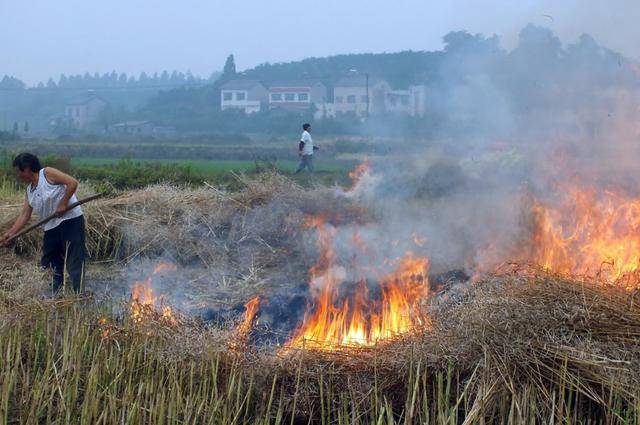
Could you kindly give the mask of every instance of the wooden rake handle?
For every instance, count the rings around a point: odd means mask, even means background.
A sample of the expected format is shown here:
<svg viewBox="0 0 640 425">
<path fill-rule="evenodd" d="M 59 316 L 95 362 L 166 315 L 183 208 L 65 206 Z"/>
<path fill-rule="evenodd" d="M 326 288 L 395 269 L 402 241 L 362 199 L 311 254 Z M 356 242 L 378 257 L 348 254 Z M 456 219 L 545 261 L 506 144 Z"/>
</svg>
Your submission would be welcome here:
<svg viewBox="0 0 640 425">
<path fill-rule="evenodd" d="M 14 241 L 16 239 L 45 224 L 58 216 L 54 213 L 47 217 L 42 219 L 36 223 L 25 228 L 10 238 L 6 241 L 5 246 L 8 246 L 10 242 Z M 70 205 L 65 209 L 64 213 L 69 211 L 76 207 L 99 198 L 103 196 L 103 194 L 97 194 L 78 201 Z"/>
</svg>

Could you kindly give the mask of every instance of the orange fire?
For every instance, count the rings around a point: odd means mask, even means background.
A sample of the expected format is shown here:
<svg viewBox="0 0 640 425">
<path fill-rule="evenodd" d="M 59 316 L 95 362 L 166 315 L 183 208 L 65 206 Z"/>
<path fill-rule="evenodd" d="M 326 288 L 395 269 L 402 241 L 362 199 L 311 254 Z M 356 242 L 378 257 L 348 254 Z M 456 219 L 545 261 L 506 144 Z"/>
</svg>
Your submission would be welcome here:
<svg viewBox="0 0 640 425">
<path fill-rule="evenodd" d="M 334 350 L 343 347 L 372 346 L 379 342 L 428 325 L 428 318 L 421 307 L 429 292 L 427 275 L 429 267 L 428 258 L 415 256 L 409 252 L 402 258 L 390 262 L 395 271 L 385 274 L 375 270 L 368 270 L 368 274 L 380 276 L 376 280 L 379 291 L 378 297 L 370 294 L 366 278 L 360 278 L 352 295 L 343 294 L 344 269 L 338 266 L 336 255 L 332 247 L 332 243 L 335 229 L 325 225 L 321 218 L 313 217 L 306 224 L 314 226 L 318 231 L 318 244 L 320 251 L 320 260 L 309 271 L 312 284 L 319 287 L 312 310 L 308 311 L 301 326 L 286 345 L 287 348 L 300 348 L 320 350 Z"/>
<path fill-rule="evenodd" d="M 260 305 L 260 298 L 257 296 L 249 300 L 245 305 L 245 317 L 243 321 L 239 326 L 239 332 L 243 333 L 247 333 L 252 327 L 257 313 Z"/>
<path fill-rule="evenodd" d="M 101 335 L 103 339 L 106 339 L 110 337 L 112 333 L 113 328 L 106 317 L 101 317 L 98 321 L 97 323 L 101 330 Z"/>
<path fill-rule="evenodd" d="M 245 305 L 245 313 L 243 321 L 239 323 L 235 329 L 235 338 L 232 338 L 229 342 L 229 348 L 233 351 L 243 353 L 249 348 L 249 335 L 252 328 L 255 323 L 255 319 L 260 306 L 260 298 L 257 296 L 249 300 Z"/>
<path fill-rule="evenodd" d="M 138 281 L 133 283 L 131 290 L 132 296 L 132 300 L 130 304 L 130 316 L 133 322 L 138 324 L 143 323 L 149 312 L 153 312 L 156 308 L 160 308 L 161 317 L 170 324 L 174 325 L 178 323 L 172 311 L 171 307 L 161 305 L 162 301 L 162 297 L 158 297 L 154 296 L 151 284 L 154 276 L 167 271 L 176 271 L 176 266 L 172 264 L 162 262 L 156 265 L 152 273 L 142 282 Z"/>
<path fill-rule="evenodd" d="M 569 187 L 562 190 L 563 195 L 558 205 L 551 206 L 537 202 L 533 208 L 537 223 L 534 238 L 533 260 L 542 266 L 556 272 L 598 278 L 605 282 L 636 286 L 638 282 L 634 277 L 640 266 L 640 198 L 635 198 L 611 191 L 598 191 L 592 188 L 586 190 L 575 187 Z"/>
<path fill-rule="evenodd" d="M 361 163 L 352 171 L 348 173 L 349 178 L 352 180 L 352 184 L 350 188 L 345 191 L 349 192 L 354 190 L 365 173 L 370 172 L 371 166 L 369 159 L 366 159 Z"/>
</svg>

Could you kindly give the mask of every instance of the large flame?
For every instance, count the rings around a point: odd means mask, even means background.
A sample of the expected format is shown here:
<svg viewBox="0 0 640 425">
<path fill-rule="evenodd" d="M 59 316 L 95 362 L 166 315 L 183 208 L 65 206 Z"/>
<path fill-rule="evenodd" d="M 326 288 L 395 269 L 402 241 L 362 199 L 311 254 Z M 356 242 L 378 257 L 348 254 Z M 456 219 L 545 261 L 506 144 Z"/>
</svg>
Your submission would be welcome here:
<svg viewBox="0 0 640 425">
<path fill-rule="evenodd" d="M 640 267 L 640 198 L 629 197 L 611 190 L 581 189 L 575 186 L 563 188 L 560 202 L 551 204 L 535 203 L 536 228 L 534 236 L 533 261 L 548 269 L 561 273 L 599 278 L 603 281 L 611 283 L 615 282 L 634 285 L 638 283 L 634 276 Z"/>
<path fill-rule="evenodd" d="M 146 318 L 149 317 L 149 313 L 159 309 L 161 317 L 169 324 L 177 324 L 178 322 L 173 313 L 171 307 L 162 305 L 162 297 L 154 296 L 152 288 L 152 281 L 153 277 L 164 272 L 176 270 L 176 266 L 169 263 L 161 262 L 155 266 L 153 272 L 143 281 L 137 281 L 133 283 L 131 290 L 132 300 L 130 304 L 130 316 L 133 322 L 139 324 L 145 322 Z"/>
<path fill-rule="evenodd" d="M 374 289 L 377 294 L 371 294 L 367 279 L 363 277 L 355 285 L 355 290 L 350 294 L 345 293 L 344 269 L 339 266 L 332 245 L 335 229 L 325 225 L 321 217 L 311 217 L 306 224 L 318 230 L 319 261 L 309 271 L 313 286 L 319 288 L 312 307 L 307 313 L 301 326 L 286 345 L 289 348 L 301 348 L 323 350 L 332 350 L 342 347 L 371 346 L 380 341 L 394 337 L 428 325 L 428 318 L 421 307 L 429 292 L 429 288 L 427 276 L 429 265 L 427 258 L 408 253 L 404 257 L 388 262 L 395 271 L 385 274 L 368 269 L 369 274 L 379 274 Z M 359 240 L 356 234 L 353 239 Z"/>
</svg>

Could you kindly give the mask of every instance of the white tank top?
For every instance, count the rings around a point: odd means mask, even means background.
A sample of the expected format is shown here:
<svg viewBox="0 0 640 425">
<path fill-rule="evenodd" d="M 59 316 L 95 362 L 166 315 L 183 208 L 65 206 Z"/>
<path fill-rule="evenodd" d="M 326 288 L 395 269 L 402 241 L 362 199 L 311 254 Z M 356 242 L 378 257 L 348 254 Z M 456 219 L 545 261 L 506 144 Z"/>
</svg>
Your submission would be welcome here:
<svg viewBox="0 0 640 425">
<path fill-rule="evenodd" d="M 39 171 L 39 178 L 37 186 L 33 189 L 31 183 L 27 188 L 27 199 L 30 206 L 41 220 L 53 214 L 56 210 L 66 191 L 66 185 L 55 185 L 50 183 L 46 178 L 44 168 Z M 54 218 L 44 225 L 44 231 L 50 230 L 56 227 L 61 223 L 66 220 L 78 217 L 83 214 L 81 207 L 79 206 L 67 212 L 61 217 Z M 75 194 L 69 200 L 68 205 L 72 204 L 78 201 Z"/>
</svg>

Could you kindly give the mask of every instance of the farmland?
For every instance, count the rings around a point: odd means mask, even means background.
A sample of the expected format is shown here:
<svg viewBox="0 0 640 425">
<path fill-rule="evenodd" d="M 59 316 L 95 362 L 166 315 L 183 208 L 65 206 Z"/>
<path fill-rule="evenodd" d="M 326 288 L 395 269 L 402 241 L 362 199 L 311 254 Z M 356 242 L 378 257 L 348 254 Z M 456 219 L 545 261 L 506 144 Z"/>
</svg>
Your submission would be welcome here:
<svg viewBox="0 0 640 425">
<path fill-rule="evenodd" d="M 415 234 L 406 241 L 416 253 L 387 260 L 392 278 L 382 277 L 380 283 L 410 291 L 413 317 L 423 318 L 379 340 L 355 337 L 343 347 L 330 339 L 319 344 L 319 335 L 291 339 L 312 316 L 299 310 L 316 303 L 304 284 L 311 273 L 329 289 L 338 264 L 358 262 L 356 254 L 331 255 L 333 240 L 357 240 L 340 249 L 368 252 L 367 258 L 374 259 L 378 248 L 367 238 L 402 238 L 401 234 L 382 236 L 373 231 L 381 219 L 379 209 L 353 198 L 372 175 L 364 168 L 352 175 L 356 188 L 305 187 L 274 171 L 232 176 L 236 183 L 228 187 L 159 185 L 116 191 L 86 208 L 88 248 L 91 254 L 86 294 L 50 296 L 47 275 L 36 267 L 41 234 L 31 234 L 19 241 L 12 252 L 3 251 L 0 269 L 0 342 L 4 349 L 0 368 L 3 422 L 152 423 L 457 423 L 466 420 L 470 423 L 578 422 L 639 423 L 637 365 L 640 311 L 633 295 L 624 286 L 535 267 L 498 270 L 467 286 L 467 276 L 445 278 L 420 252 L 424 242 Z M 15 215 L 21 194 L 9 189 L 3 194 L 3 222 Z M 432 202 L 438 191 L 426 190 L 422 202 Z M 348 315 L 352 325 L 359 314 Z M 254 312 L 251 299 L 260 304 Z"/>
<path fill-rule="evenodd" d="M 0 78 L 0 424 L 431 425 L 573 424 L 640 425 L 640 46 L 636 41 L 640 1 L 525 2 L 380 2 L 361 5 L 350 2 L 252 2 L 72 2 L 5 2 L 0 8 L 2 74 Z"/>
<path fill-rule="evenodd" d="M 200 184 L 204 182 L 233 186 L 234 180 L 231 173 L 257 173 L 267 170 L 275 170 L 287 174 L 293 174 L 300 160 L 291 145 L 295 144 L 278 141 L 256 143 L 250 142 L 240 147 L 232 140 L 224 139 L 222 144 L 212 143 L 210 139 L 179 143 L 173 141 L 145 140 L 128 141 L 118 140 L 103 141 L 85 140 L 44 141 L 40 140 L 3 142 L 0 152 L 5 177 L 9 178 L 6 185 L 12 185 L 11 158 L 19 151 L 27 150 L 42 155 L 43 163 L 73 174 L 90 183 L 106 182 L 119 189 L 142 186 L 163 181 L 181 184 Z M 295 177 L 301 184 L 323 183 L 327 185 L 348 183 L 347 174 L 365 153 L 345 154 L 340 152 L 362 149 L 367 150 L 365 142 L 359 149 L 357 143 L 331 140 L 326 142 L 326 151 L 318 154 L 315 162 L 316 174 L 313 179 L 303 174 Z M 335 148 L 343 145 L 347 148 Z"/>
<path fill-rule="evenodd" d="M 250 172 L 255 170 L 256 165 L 256 161 L 248 160 L 196 160 L 198 159 L 176 161 L 171 159 L 157 160 L 133 160 L 134 163 L 148 163 L 182 167 L 188 167 L 195 172 L 206 174 L 209 173 L 220 173 L 233 171 L 238 172 Z M 77 158 L 70 161 L 73 167 L 81 168 L 87 166 L 96 167 L 94 166 L 115 165 L 122 160 L 119 159 L 108 158 Z M 334 164 L 324 164 L 320 162 L 316 171 L 325 172 L 345 173 L 352 168 L 346 165 Z M 298 161 L 288 160 L 282 161 L 275 161 L 274 164 L 278 169 L 286 173 L 292 173 L 298 165 Z"/>
</svg>

